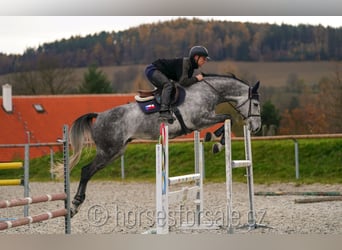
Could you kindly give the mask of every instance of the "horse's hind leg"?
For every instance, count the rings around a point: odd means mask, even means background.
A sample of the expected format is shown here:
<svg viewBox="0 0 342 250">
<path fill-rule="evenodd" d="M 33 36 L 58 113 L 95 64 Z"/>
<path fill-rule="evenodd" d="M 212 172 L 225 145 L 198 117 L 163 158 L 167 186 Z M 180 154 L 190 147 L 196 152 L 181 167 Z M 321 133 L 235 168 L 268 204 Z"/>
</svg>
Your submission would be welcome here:
<svg viewBox="0 0 342 250">
<path fill-rule="evenodd" d="M 84 201 L 85 197 L 86 189 L 88 182 L 94 174 L 105 167 L 114 157 L 108 157 L 101 155 L 97 154 L 94 160 L 89 164 L 83 167 L 81 171 L 81 177 L 77 191 L 72 202 L 71 214 L 71 218 L 72 217 L 78 212 L 80 207 Z"/>
</svg>

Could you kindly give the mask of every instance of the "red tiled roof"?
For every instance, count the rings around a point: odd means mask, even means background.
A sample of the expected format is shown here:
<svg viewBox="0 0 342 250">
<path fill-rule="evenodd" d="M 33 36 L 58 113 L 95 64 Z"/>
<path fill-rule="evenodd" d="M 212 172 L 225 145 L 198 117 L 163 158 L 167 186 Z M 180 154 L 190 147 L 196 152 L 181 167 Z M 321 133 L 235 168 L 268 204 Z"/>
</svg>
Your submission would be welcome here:
<svg viewBox="0 0 342 250">
<path fill-rule="evenodd" d="M 25 144 L 28 140 L 28 131 L 30 134 L 30 143 L 41 143 L 56 142 L 57 138 L 62 138 L 62 129 L 64 124 L 71 126 L 72 122 L 81 115 L 90 112 L 100 112 L 116 106 L 128 103 L 134 101 L 134 94 L 103 94 L 99 95 L 62 95 L 40 96 L 12 96 L 13 109 L 13 113 L 6 113 L 2 107 L 0 110 L 0 144 Z M 24 148 L 0 148 L 0 162 L 24 159 Z M 50 154 L 50 149 L 46 147 L 44 148 L 30 148 L 30 158 L 39 157 L 43 155 Z M 40 113 L 35 110 L 34 104 L 41 104 L 46 112 Z M 209 129 L 201 131 L 202 138 L 208 130 L 213 131 L 221 125 L 217 125 Z M 188 138 L 193 137 L 193 133 L 179 138 Z M 2 96 L 0 101 L 2 105 Z"/>
</svg>

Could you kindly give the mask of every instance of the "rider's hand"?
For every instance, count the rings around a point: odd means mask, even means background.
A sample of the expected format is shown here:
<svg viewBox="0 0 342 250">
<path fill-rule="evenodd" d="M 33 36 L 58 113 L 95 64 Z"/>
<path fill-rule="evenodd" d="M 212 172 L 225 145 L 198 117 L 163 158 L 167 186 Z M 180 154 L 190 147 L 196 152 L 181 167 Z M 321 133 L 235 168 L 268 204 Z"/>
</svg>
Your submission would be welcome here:
<svg viewBox="0 0 342 250">
<path fill-rule="evenodd" d="M 203 75 L 201 74 L 199 74 L 195 76 L 199 82 L 200 81 L 203 80 Z"/>
</svg>

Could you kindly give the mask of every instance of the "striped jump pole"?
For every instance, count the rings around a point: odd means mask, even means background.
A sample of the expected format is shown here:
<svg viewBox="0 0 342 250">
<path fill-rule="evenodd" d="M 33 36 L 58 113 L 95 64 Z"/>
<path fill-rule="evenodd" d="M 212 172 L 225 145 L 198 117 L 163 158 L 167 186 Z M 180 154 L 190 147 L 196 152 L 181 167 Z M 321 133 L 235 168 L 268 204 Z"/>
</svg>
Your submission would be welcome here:
<svg viewBox="0 0 342 250">
<path fill-rule="evenodd" d="M 58 194 L 48 194 L 40 196 L 32 197 L 27 197 L 18 199 L 8 200 L 4 200 L 0 201 L 0 209 L 2 208 L 6 208 L 25 205 L 38 203 L 52 201 L 60 200 L 64 200 L 68 197 L 67 196 L 65 193 L 62 193 Z"/>
<path fill-rule="evenodd" d="M 3 222 L 0 222 L 0 230 L 3 230 L 15 227 L 17 227 L 34 223 L 40 222 L 54 218 L 64 216 L 67 214 L 67 210 L 65 209 L 58 209 L 60 210 L 50 211 L 52 212 L 47 212 L 37 215 L 33 216 L 29 216 L 15 220 L 11 221 L 11 220 Z"/>
<path fill-rule="evenodd" d="M 64 201 L 64 208 L 52 211 L 49 211 L 38 215 L 32 216 L 25 216 L 25 217 L 13 220 L 7 220 L 0 222 L 0 230 L 3 230 L 39 222 L 44 221 L 58 217 L 65 216 L 65 233 L 70 235 L 71 231 L 70 201 L 70 186 L 69 159 L 68 126 L 64 124 L 63 131 L 63 150 L 64 172 L 64 193 L 50 194 L 32 197 L 27 197 L 18 199 L 8 200 L 4 200 L 0 201 L 0 209 L 4 208 L 8 208 L 18 206 L 26 206 L 30 204 L 40 203 L 54 201 Z"/>
</svg>

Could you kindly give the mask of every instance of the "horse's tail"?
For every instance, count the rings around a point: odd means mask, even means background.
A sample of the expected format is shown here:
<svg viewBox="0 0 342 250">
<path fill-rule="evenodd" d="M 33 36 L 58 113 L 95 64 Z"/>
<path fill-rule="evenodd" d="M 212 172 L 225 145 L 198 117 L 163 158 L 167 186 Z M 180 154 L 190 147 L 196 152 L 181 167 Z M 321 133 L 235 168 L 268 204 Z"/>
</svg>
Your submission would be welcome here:
<svg viewBox="0 0 342 250">
<path fill-rule="evenodd" d="M 99 115 L 96 113 L 88 113 L 76 119 L 72 125 L 69 134 L 69 138 L 72 150 L 72 154 L 69 159 L 69 167 L 71 171 L 75 165 L 79 162 L 81 156 L 82 150 L 86 144 L 85 142 L 92 138 L 91 130 L 92 126 L 92 120 Z M 57 163 L 54 168 L 54 172 L 57 177 L 62 177 L 63 173 L 64 163 Z"/>
<path fill-rule="evenodd" d="M 83 147 L 85 146 L 85 141 L 89 141 L 89 139 L 92 139 L 91 131 L 91 127 L 93 118 L 95 118 L 99 115 L 96 113 L 89 113 L 82 116 L 75 120 L 70 130 L 69 134 L 71 147 L 73 151 L 72 155 L 70 157 L 69 164 L 70 170 L 79 162 Z"/>
</svg>

